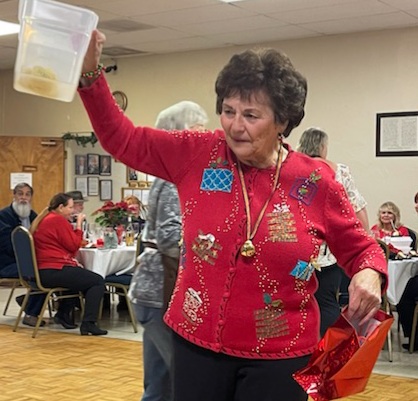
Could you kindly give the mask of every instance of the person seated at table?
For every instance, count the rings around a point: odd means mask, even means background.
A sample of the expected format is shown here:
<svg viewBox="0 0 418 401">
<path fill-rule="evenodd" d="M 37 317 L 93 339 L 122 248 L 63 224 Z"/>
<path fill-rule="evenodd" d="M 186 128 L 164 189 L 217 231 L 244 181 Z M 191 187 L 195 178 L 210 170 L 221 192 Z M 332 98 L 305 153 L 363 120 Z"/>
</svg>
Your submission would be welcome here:
<svg viewBox="0 0 418 401">
<path fill-rule="evenodd" d="M 73 200 L 74 204 L 73 214 L 72 214 L 70 222 L 74 224 L 75 225 L 76 223 L 78 214 L 83 213 L 84 211 L 84 203 L 88 201 L 89 200 L 84 198 L 82 192 L 77 190 L 73 190 L 75 191 L 69 191 L 65 193 L 70 196 Z M 85 221 L 84 220 L 83 225 L 85 225 Z"/>
<path fill-rule="evenodd" d="M 74 208 L 74 201 L 70 195 L 63 193 L 59 193 L 53 196 L 48 207 L 36 218 L 31 226 L 30 230 L 33 235 L 40 278 L 43 285 L 47 287 L 64 287 L 75 292 L 82 291 L 85 298 L 85 309 L 80 331 L 81 335 L 107 335 L 107 330 L 101 330 L 96 324 L 100 305 L 105 289 L 104 279 L 99 275 L 86 269 L 74 258 L 78 250 L 84 243 L 81 227 L 86 215 L 78 213 L 75 230 L 73 229 L 70 221 Z M 55 322 L 60 324 L 67 329 L 72 329 L 78 327 L 71 321 L 70 312 L 75 305 L 72 299 L 63 299 L 59 304 L 58 310 L 54 318 Z"/>
<path fill-rule="evenodd" d="M 387 201 L 381 205 L 377 213 L 378 221 L 371 229 L 371 231 L 375 238 L 379 239 L 383 239 L 387 237 L 409 236 L 409 232 L 407 228 L 400 221 L 400 210 L 396 204 L 390 201 Z M 401 251 L 389 243 L 390 257 L 393 260 Z"/>
<path fill-rule="evenodd" d="M 348 287 L 350 283 L 349 277 L 345 275 L 344 271 L 337 263 L 335 256 L 331 253 L 327 244 L 322 242 L 320 249 L 317 262 L 322 270 L 314 270 L 318 281 L 318 288 L 315 294 L 315 297 L 319 305 L 321 322 L 320 327 L 321 338 L 325 334 L 326 330 L 337 320 L 340 314 L 340 304 L 338 298 L 339 294 L 344 293 L 346 298 L 345 303 L 348 303 Z M 328 147 L 328 134 L 319 128 L 312 127 L 307 129 L 302 133 L 297 150 L 300 152 L 323 161 L 335 172 L 335 179 L 342 184 L 352 205 L 357 217 L 366 231 L 369 229 L 369 222 L 366 207 L 367 203 L 356 187 L 348 166 L 340 163 L 335 163 L 327 159 Z"/>
<path fill-rule="evenodd" d="M 137 207 L 132 218 L 132 222 L 135 223 L 139 223 L 139 233 L 140 233 L 145 223 L 146 215 L 146 209 L 142 202 L 136 196 L 132 195 L 131 195 L 124 198 L 123 201 L 125 201 L 129 206 L 133 205 Z"/>
<path fill-rule="evenodd" d="M 397 310 L 399 318 L 400 323 L 402 327 L 405 337 L 409 339 L 408 343 L 402 345 L 403 348 L 408 350 L 410 345 L 414 312 L 416 303 L 418 299 L 418 275 L 409 279 L 401 298 L 397 306 Z M 414 347 L 414 351 L 418 351 L 418 327 L 415 333 Z"/>
</svg>

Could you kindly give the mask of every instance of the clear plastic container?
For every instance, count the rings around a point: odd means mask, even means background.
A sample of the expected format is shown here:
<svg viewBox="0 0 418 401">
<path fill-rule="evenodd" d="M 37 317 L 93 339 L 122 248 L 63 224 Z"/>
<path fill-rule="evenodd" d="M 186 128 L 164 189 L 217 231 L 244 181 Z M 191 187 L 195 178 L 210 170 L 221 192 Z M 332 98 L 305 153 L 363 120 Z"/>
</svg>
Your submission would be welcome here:
<svg viewBox="0 0 418 401">
<path fill-rule="evenodd" d="M 14 72 L 14 88 L 18 91 L 48 98 L 69 102 L 73 100 L 79 81 L 83 60 L 88 46 L 92 31 L 97 27 L 98 17 L 93 11 L 50 0 L 19 0 L 19 12 L 20 28 L 18 49 Z"/>
</svg>

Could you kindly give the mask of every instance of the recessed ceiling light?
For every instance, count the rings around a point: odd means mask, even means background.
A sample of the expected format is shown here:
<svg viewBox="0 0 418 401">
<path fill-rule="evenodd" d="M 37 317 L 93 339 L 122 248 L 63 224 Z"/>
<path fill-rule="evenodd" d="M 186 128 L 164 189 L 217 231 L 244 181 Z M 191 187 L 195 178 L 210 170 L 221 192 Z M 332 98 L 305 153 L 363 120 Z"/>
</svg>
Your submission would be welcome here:
<svg viewBox="0 0 418 401">
<path fill-rule="evenodd" d="M 219 1 L 227 3 L 239 2 L 240 1 L 246 1 L 244 0 L 219 0 Z"/>
<path fill-rule="evenodd" d="M 14 34 L 18 33 L 20 29 L 20 25 L 18 24 L 8 22 L 0 20 L 0 36 L 11 35 L 9 34 Z"/>
</svg>

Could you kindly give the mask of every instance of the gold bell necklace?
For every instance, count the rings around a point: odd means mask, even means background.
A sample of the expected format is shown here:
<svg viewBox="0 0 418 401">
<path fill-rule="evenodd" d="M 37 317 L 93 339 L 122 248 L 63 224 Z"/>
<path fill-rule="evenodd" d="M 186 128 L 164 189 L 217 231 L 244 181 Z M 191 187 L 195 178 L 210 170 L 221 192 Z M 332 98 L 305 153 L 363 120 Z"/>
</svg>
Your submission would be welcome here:
<svg viewBox="0 0 418 401">
<path fill-rule="evenodd" d="M 269 203 L 272 198 L 277 186 L 279 178 L 282 162 L 283 153 L 282 150 L 282 146 L 280 146 L 279 151 L 274 180 L 272 190 L 268 198 L 264 204 L 259 214 L 252 230 L 251 229 L 251 213 L 249 199 L 241 164 L 238 159 L 238 170 L 239 176 L 244 198 L 245 208 L 247 220 L 247 238 L 241 248 L 241 255 L 245 257 L 251 257 L 255 255 L 255 247 L 252 241 L 258 229 L 265 212 Z"/>
</svg>

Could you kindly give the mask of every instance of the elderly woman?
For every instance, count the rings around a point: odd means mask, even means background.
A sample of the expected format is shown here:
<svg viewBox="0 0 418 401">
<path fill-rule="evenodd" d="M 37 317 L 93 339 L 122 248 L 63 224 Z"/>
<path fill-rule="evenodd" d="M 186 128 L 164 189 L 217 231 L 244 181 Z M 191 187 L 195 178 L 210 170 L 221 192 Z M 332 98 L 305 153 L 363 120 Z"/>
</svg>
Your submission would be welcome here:
<svg viewBox="0 0 418 401">
<path fill-rule="evenodd" d="M 242 401 L 251 400 L 304 401 L 308 396 L 292 378 L 292 373 L 306 364 L 319 339 L 319 308 L 313 296 L 318 284 L 313 271 L 321 243 L 325 240 L 352 280 L 348 316 L 362 324 L 369 320 L 379 308 L 382 287 L 386 281 L 386 262 L 377 244 L 359 226 L 343 187 L 334 180 L 333 173 L 320 162 L 292 150 L 283 140 L 303 118 L 307 87 L 306 81 L 286 56 L 276 50 L 248 51 L 233 56 L 219 74 L 216 83 L 216 107 L 223 130 L 192 132 L 188 129 L 171 131 L 135 126 L 118 108 L 98 64 L 105 36 L 94 30 L 84 62 L 79 92 L 95 131 L 103 147 L 118 160 L 136 169 L 174 183 L 177 187 L 182 211 L 183 237 L 177 283 L 164 319 L 174 332 L 174 400 L 189 401 Z"/>
<path fill-rule="evenodd" d="M 180 252 L 179 243 L 181 235 L 181 214 L 177 190 L 174 184 L 156 177 L 150 190 L 148 202 L 149 210 L 141 240 L 145 251 L 139 256 L 139 263 L 132 280 L 129 293 L 135 309 L 137 319 L 143 327 L 144 392 L 142 397 L 142 401 L 155 400 L 166 400 L 171 399 L 170 376 L 169 372 L 172 358 L 171 330 L 163 323 L 163 316 L 172 292 L 177 274 Z M 190 101 L 182 101 L 171 106 L 159 113 L 155 126 L 160 129 L 181 129 L 202 130 L 208 119 L 207 115 L 200 105 Z"/>
<path fill-rule="evenodd" d="M 320 308 L 321 318 L 320 332 L 322 337 L 326 330 L 337 320 L 340 314 L 340 304 L 338 300 L 338 293 L 342 290 L 345 294 L 348 290 L 349 278 L 346 276 L 338 265 L 336 259 L 329 249 L 328 244 L 322 243 L 320 249 L 317 262 L 322 269 L 315 271 L 319 284 L 315 297 L 317 300 Z M 366 209 L 367 203 L 356 187 L 348 166 L 341 163 L 335 163 L 327 159 L 328 147 L 328 134 L 319 128 L 311 127 L 304 131 L 300 139 L 298 147 L 298 151 L 323 161 L 335 172 L 335 179 L 343 185 L 349 200 L 355 212 L 357 217 L 366 231 L 369 229 L 368 217 Z M 343 282 L 344 289 L 341 287 Z"/>
<path fill-rule="evenodd" d="M 80 227 L 85 218 L 84 214 L 78 213 L 75 230 L 70 223 L 74 210 L 74 201 L 70 195 L 63 193 L 58 193 L 51 199 L 48 207 L 32 223 L 30 230 L 33 235 L 41 283 L 47 287 L 64 287 L 74 291 L 83 291 L 85 298 L 85 309 L 80 331 L 81 335 L 107 335 L 107 330 L 101 330 L 96 324 L 100 305 L 105 289 L 103 277 L 82 267 L 75 258 L 76 253 L 83 243 L 83 232 Z M 67 329 L 72 329 L 78 327 L 71 322 L 70 313 L 73 307 L 71 300 L 62 299 L 58 310 L 53 320 Z"/>
<path fill-rule="evenodd" d="M 394 203 L 390 201 L 387 201 L 380 206 L 377 214 L 378 220 L 377 224 L 372 226 L 371 230 L 375 238 L 382 239 L 386 237 L 399 236 L 409 236 L 409 232 L 407 227 L 403 226 L 400 220 L 400 210 L 398 206 Z M 391 244 L 389 244 L 389 249 L 391 254 L 391 258 L 397 255 L 401 251 L 395 247 Z"/>
</svg>

